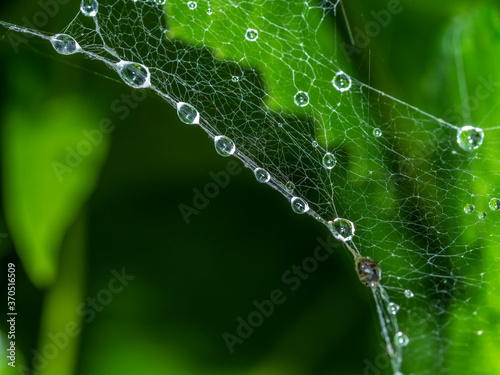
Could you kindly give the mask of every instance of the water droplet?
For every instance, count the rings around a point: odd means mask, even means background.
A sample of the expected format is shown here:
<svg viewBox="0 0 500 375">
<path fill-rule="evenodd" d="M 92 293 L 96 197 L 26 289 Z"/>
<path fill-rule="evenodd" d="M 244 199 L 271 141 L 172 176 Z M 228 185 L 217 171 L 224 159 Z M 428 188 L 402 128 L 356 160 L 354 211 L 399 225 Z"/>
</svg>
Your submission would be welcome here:
<svg viewBox="0 0 500 375">
<path fill-rule="evenodd" d="M 466 214 L 470 214 L 475 210 L 475 206 L 471 204 L 470 205 L 469 203 L 464 206 L 464 211 Z"/>
<path fill-rule="evenodd" d="M 395 315 L 399 312 L 400 308 L 400 306 L 393 302 L 390 302 L 388 305 L 388 310 L 391 315 Z"/>
<path fill-rule="evenodd" d="M 406 289 L 404 292 L 405 297 L 408 298 L 412 298 L 414 297 L 414 293 L 409 289 Z"/>
<path fill-rule="evenodd" d="M 177 102 L 177 112 L 179 119 L 183 122 L 187 124 L 199 124 L 200 120 L 200 115 L 198 111 L 191 105 L 187 103 L 183 102 L 179 102 L 178 104 Z"/>
<path fill-rule="evenodd" d="M 481 336 L 484 332 L 482 331 L 484 330 L 479 330 L 478 332 L 477 330 L 477 335 Z"/>
<path fill-rule="evenodd" d="M 485 212 L 480 212 L 478 213 L 478 217 L 481 221 L 482 220 L 486 219 L 487 215 L 487 213 Z"/>
<path fill-rule="evenodd" d="M 197 8 L 197 2 L 195 1 L 189 1 L 187 4 L 189 9 L 193 10 Z"/>
<path fill-rule="evenodd" d="M 346 219 L 341 218 L 337 218 L 329 222 L 334 236 L 338 240 L 345 242 L 350 241 L 353 237 L 355 233 L 355 228 L 354 224 L 350 221 Z"/>
<path fill-rule="evenodd" d="M 157 5 L 164 5 L 166 4 L 166 0 L 154 0 Z"/>
<path fill-rule="evenodd" d="M 261 168 L 257 168 L 254 170 L 254 174 L 258 182 L 263 183 L 267 183 L 270 179 L 271 176 L 270 175 L 265 169 Z"/>
<path fill-rule="evenodd" d="M 317 148 L 318 146 L 319 145 L 317 141 L 313 141 L 312 143 L 312 147 Z"/>
<path fill-rule="evenodd" d="M 298 91 L 295 95 L 294 97 L 294 101 L 296 105 L 300 107 L 304 107 L 308 105 L 309 103 L 309 97 L 308 93 L 302 91 Z"/>
<path fill-rule="evenodd" d="M 258 31 L 254 29 L 248 29 L 246 32 L 245 37 L 247 40 L 252 41 L 256 41 L 258 38 Z"/>
<path fill-rule="evenodd" d="M 378 128 L 375 128 L 373 131 L 373 135 L 378 138 L 379 137 L 383 136 L 382 135 L 382 131 Z"/>
<path fill-rule="evenodd" d="M 54 48 L 59 54 L 66 55 L 70 55 L 76 53 L 80 48 L 80 47 L 73 37 L 65 34 L 58 34 L 51 37 L 51 42 Z"/>
<path fill-rule="evenodd" d="M 95 17 L 97 14 L 99 5 L 97 0 L 82 0 L 80 8 L 81 12 L 84 16 L 91 17 Z"/>
<path fill-rule="evenodd" d="M 350 89 L 352 85 L 352 81 L 350 77 L 345 73 L 343 71 L 339 71 L 335 76 L 333 80 L 332 81 L 333 85 L 338 91 L 342 92 L 346 91 Z"/>
<path fill-rule="evenodd" d="M 500 199 L 498 198 L 492 198 L 489 203 L 489 206 L 491 210 L 495 211 L 499 211 L 500 209 Z"/>
<path fill-rule="evenodd" d="M 381 277 L 380 265 L 376 262 L 367 257 L 361 257 L 356 259 L 356 270 L 359 278 L 363 285 L 374 288 L 378 286 L 379 281 Z"/>
<path fill-rule="evenodd" d="M 232 82 L 238 82 L 240 81 L 240 77 L 236 76 L 232 76 Z"/>
<path fill-rule="evenodd" d="M 333 154 L 328 152 L 328 153 L 325 154 L 322 161 L 324 168 L 330 170 L 334 168 L 337 162 L 337 161 L 334 155 Z"/>
<path fill-rule="evenodd" d="M 208 8 L 207 13 L 209 15 L 211 15 L 213 12 L 211 8 Z"/>
<path fill-rule="evenodd" d="M 309 210 L 309 206 L 307 202 L 301 198 L 299 197 L 293 197 L 291 200 L 291 205 L 292 209 L 295 213 L 302 214 L 308 211 Z"/>
<path fill-rule="evenodd" d="M 217 136 L 214 138 L 214 142 L 215 148 L 218 154 L 222 156 L 227 157 L 233 155 L 235 151 L 235 145 L 233 141 L 229 138 L 225 136 Z"/>
<path fill-rule="evenodd" d="M 470 126 L 464 126 L 458 131 L 457 138 L 457 142 L 460 148 L 467 151 L 471 151 L 476 149 L 480 147 L 483 142 L 484 137 L 484 133 L 481 128 L 477 128 Z"/>
<path fill-rule="evenodd" d="M 293 192 L 295 188 L 295 184 L 293 182 L 289 181 L 285 184 L 285 186 L 286 190 L 291 193 Z"/>
<path fill-rule="evenodd" d="M 395 344 L 400 346 L 403 347 L 407 346 L 409 342 L 409 339 L 407 335 L 400 331 L 398 332 L 397 332 L 394 338 L 394 340 Z"/>
<path fill-rule="evenodd" d="M 123 81 L 132 87 L 137 88 L 144 88 L 150 86 L 150 76 L 149 69 L 143 65 L 138 63 L 122 61 L 118 65 L 118 71 Z"/>
</svg>

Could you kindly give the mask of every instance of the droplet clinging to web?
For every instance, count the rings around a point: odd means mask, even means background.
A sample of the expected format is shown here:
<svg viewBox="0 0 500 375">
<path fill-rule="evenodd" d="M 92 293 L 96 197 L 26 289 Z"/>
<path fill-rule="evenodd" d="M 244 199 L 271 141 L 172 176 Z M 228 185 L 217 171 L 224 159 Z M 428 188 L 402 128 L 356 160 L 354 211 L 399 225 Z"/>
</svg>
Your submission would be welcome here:
<svg viewBox="0 0 500 375">
<path fill-rule="evenodd" d="M 211 15 L 213 12 L 211 8 L 208 8 L 207 13 L 209 15 Z"/>
<path fill-rule="evenodd" d="M 166 4 L 166 0 L 154 0 L 156 4 L 162 6 L 160 5 L 164 5 Z"/>
<path fill-rule="evenodd" d="M 373 133 L 374 137 L 378 137 L 377 138 L 382 136 L 382 132 L 379 128 L 375 128 L 374 130 L 373 128 Z"/>
<path fill-rule="evenodd" d="M 295 95 L 294 97 L 294 101 L 296 105 L 300 107 L 304 107 L 308 105 L 309 103 L 309 96 L 307 92 L 302 91 L 298 91 Z"/>
<path fill-rule="evenodd" d="M 480 147 L 483 142 L 484 137 L 484 133 L 482 129 L 477 127 L 469 126 L 464 126 L 458 131 L 457 136 L 457 142 L 460 148 L 466 151 L 471 151 L 476 149 Z"/>
<path fill-rule="evenodd" d="M 361 257 L 356 259 L 356 270 L 359 278 L 363 285 L 374 288 L 378 286 L 381 276 L 380 265 L 376 262 L 367 257 Z"/>
<path fill-rule="evenodd" d="M 291 193 L 293 192 L 295 188 L 295 184 L 293 182 L 289 181 L 287 183 L 286 181 L 285 187 L 288 192 Z"/>
<path fill-rule="evenodd" d="M 395 344 L 400 346 L 403 347 L 407 346 L 409 342 L 409 339 L 407 335 L 400 331 L 398 332 L 397 332 L 394 338 L 394 340 Z"/>
<path fill-rule="evenodd" d="M 482 220 L 486 219 L 487 215 L 487 213 L 483 211 L 484 212 L 480 212 L 478 213 L 478 217 L 481 221 Z"/>
<path fill-rule="evenodd" d="M 80 48 L 78 44 L 73 37 L 65 34 L 55 34 L 50 40 L 54 49 L 60 54 L 65 55 L 70 55 L 76 53 Z"/>
<path fill-rule="evenodd" d="M 183 102 L 179 102 L 178 104 L 177 102 L 177 112 L 179 119 L 183 122 L 187 124 L 199 124 L 200 120 L 200 115 L 198 111 L 191 105 L 187 103 Z"/>
<path fill-rule="evenodd" d="M 334 168 L 337 162 L 337 161 L 334 155 L 333 154 L 328 152 L 328 153 L 325 154 L 322 160 L 323 166 L 326 169 L 330 170 Z"/>
<path fill-rule="evenodd" d="M 80 9 L 82 14 L 88 17 L 94 17 L 96 16 L 98 12 L 99 4 L 97 0 L 82 0 L 81 3 Z"/>
<path fill-rule="evenodd" d="M 408 298 L 412 298 L 414 297 L 414 293 L 409 289 L 406 289 L 404 292 L 405 297 Z"/>
<path fill-rule="evenodd" d="M 250 41 L 255 41 L 257 40 L 259 35 L 257 30 L 251 28 L 247 30 L 245 34 L 245 38 Z"/>
<path fill-rule="evenodd" d="M 335 76 L 333 80 L 332 81 L 333 86 L 339 91 L 342 92 L 346 91 L 350 89 L 352 85 L 352 81 L 350 77 L 345 73 L 343 71 L 339 71 Z"/>
<path fill-rule="evenodd" d="M 466 214 L 470 214 L 475 211 L 475 206 L 471 204 L 467 203 L 467 205 L 466 203 L 464 207 L 464 211 Z"/>
<path fill-rule="evenodd" d="M 189 1 L 187 4 L 189 9 L 193 10 L 197 8 L 197 2 L 195 1 Z"/>
<path fill-rule="evenodd" d="M 391 315 L 395 315 L 399 312 L 400 308 L 400 306 L 393 302 L 390 302 L 388 305 L 388 311 Z"/>
<path fill-rule="evenodd" d="M 489 203 L 489 206 L 491 210 L 495 211 L 499 211 L 500 209 L 500 199 L 498 198 L 492 198 Z"/>
<path fill-rule="evenodd" d="M 235 150 L 235 145 L 233 141 L 229 138 L 225 136 L 216 136 L 214 139 L 214 145 L 216 150 L 219 155 L 226 157 L 228 157 L 234 154 Z"/>
<path fill-rule="evenodd" d="M 236 76 L 232 76 L 232 82 L 239 82 L 240 78 L 241 77 Z"/>
<path fill-rule="evenodd" d="M 355 233 L 355 228 L 354 223 L 346 219 L 341 218 L 337 218 L 329 222 L 334 236 L 338 240 L 344 242 L 351 241 Z"/>
<path fill-rule="evenodd" d="M 254 174 L 258 182 L 263 183 L 265 183 L 269 181 L 270 179 L 270 174 L 265 169 L 261 168 L 257 168 L 254 170 Z"/>
<path fill-rule="evenodd" d="M 132 87 L 137 88 L 145 88 L 150 86 L 150 76 L 149 69 L 143 65 L 138 63 L 122 61 L 116 65 L 118 65 L 118 71 L 123 81 Z"/>
<path fill-rule="evenodd" d="M 291 200 L 291 205 L 292 209 L 295 213 L 302 214 L 308 211 L 309 210 L 309 206 L 307 202 L 301 198 L 299 197 L 293 197 Z"/>
</svg>

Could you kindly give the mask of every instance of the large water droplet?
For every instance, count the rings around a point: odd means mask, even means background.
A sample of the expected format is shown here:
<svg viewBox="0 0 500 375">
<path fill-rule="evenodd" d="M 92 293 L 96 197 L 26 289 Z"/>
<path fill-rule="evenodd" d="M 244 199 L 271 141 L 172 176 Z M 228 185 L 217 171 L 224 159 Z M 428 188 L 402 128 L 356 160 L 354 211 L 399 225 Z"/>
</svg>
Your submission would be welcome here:
<svg viewBox="0 0 500 375">
<path fill-rule="evenodd" d="M 375 128 L 373 131 L 373 135 L 378 138 L 379 137 L 383 136 L 382 135 L 382 131 L 378 128 Z"/>
<path fill-rule="evenodd" d="M 254 29 L 248 29 L 245 34 L 245 38 L 250 41 L 256 41 L 258 38 L 258 31 Z"/>
<path fill-rule="evenodd" d="M 460 148 L 467 151 L 471 151 L 476 149 L 480 147 L 483 142 L 484 137 L 484 133 L 482 129 L 471 126 L 464 126 L 458 131 L 457 138 L 457 142 Z"/>
<path fill-rule="evenodd" d="M 381 275 L 380 265 L 376 262 L 367 257 L 361 257 L 356 260 L 356 270 L 359 278 L 363 285 L 374 288 L 378 286 Z"/>
<path fill-rule="evenodd" d="M 388 305 L 388 310 L 391 315 L 395 315 L 399 312 L 400 308 L 400 306 L 393 302 L 390 302 Z"/>
<path fill-rule="evenodd" d="M 197 2 L 195 1 L 189 1 L 187 4 L 189 9 L 193 10 L 197 8 Z"/>
<path fill-rule="evenodd" d="M 475 211 L 475 206 L 471 204 L 467 203 L 464 207 L 464 211 L 466 214 L 470 214 Z"/>
<path fill-rule="evenodd" d="M 263 183 L 265 183 L 269 181 L 271 176 L 270 175 L 265 169 L 261 168 L 257 168 L 254 170 L 254 174 L 258 182 Z"/>
<path fill-rule="evenodd" d="M 409 289 L 406 289 L 404 292 L 405 297 L 408 298 L 412 298 L 414 297 L 414 293 Z"/>
<path fill-rule="evenodd" d="M 179 102 L 178 104 L 177 102 L 177 112 L 179 119 L 183 122 L 187 124 L 199 124 L 200 119 L 200 115 L 198 111 L 191 105 L 187 103 L 183 102 Z"/>
<path fill-rule="evenodd" d="M 489 203 L 489 206 L 491 210 L 495 211 L 499 211 L 500 209 L 500 199 L 498 198 L 492 198 Z"/>
<path fill-rule="evenodd" d="M 307 92 L 302 91 L 298 91 L 295 95 L 294 97 L 294 101 L 296 105 L 300 107 L 304 107 L 308 105 L 309 103 L 309 96 Z"/>
<path fill-rule="evenodd" d="M 97 0 L 82 0 L 80 8 L 81 12 L 84 16 L 90 17 L 94 17 L 97 15 L 98 11 L 99 5 Z"/>
<path fill-rule="evenodd" d="M 394 340 L 395 344 L 400 346 L 403 347 L 407 346 L 409 342 L 409 339 L 407 335 L 400 331 L 398 332 L 397 332 L 394 338 Z"/>
<path fill-rule="evenodd" d="M 350 241 L 353 237 L 355 233 L 355 228 L 354 224 L 350 221 L 346 219 L 341 218 L 337 218 L 332 221 L 328 222 L 331 226 L 334 237 L 338 240 L 345 242 Z"/>
<path fill-rule="evenodd" d="M 334 168 L 337 162 L 337 161 L 334 155 L 333 154 L 328 152 L 328 153 L 325 154 L 322 161 L 324 168 L 330 170 Z"/>
<path fill-rule="evenodd" d="M 58 34 L 53 36 L 50 40 L 52 44 L 54 49 L 60 54 L 65 55 L 70 55 L 76 53 L 80 48 L 78 44 L 73 37 L 65 34 Z"/>
<path fill-rule="evenodd" d="M 293 182 L 289 181 L 285 184 L 285 186 L 286 190 L 290 193 L 292 193 L 293 192 L 295 188 L 295 184 Z"/>
<path fill-rule="evenodd" d="M 342 92 L 346 91 L 350 89 L 352 85 L 352 81 L 350 77 L 345 73 L 343 71 L 339 71 L 335 76 L 333 80 L 332 81 L 333 85 L 338 91 Z"/>
<path fill-rule="evenodd" d="M 485 212 L 480 212 L 478 213 L 478 217 L 481 221 L 482 220 L 486 219 L 487 215 L 487 213 Z"/>
<path fill-rule="evenodd" d="M 295 213 L 302 214 L 308 211 L 309 210 L 309 206 L 307 202 L 301 198 L 299 197 L 293 197 L 291 200 L 291 205 L 292 209 Z"/>
<path fill-rule="evenodd" d="M 150 86 L 150 76 L 149 69 L 143 65 L 138 63 L 122 61 L 118 65 L 118 70 L 122 80 L 130 86 L 136 88 L 144 88 Z"/>
<path fill-rule="evenodd" d="M 215 148 L 218 154 L 222 156 L 227 157 L 233 155 L 235 151 L 235 145 L 233 141 L 229 138 L 225 136 L 217 136 L 214 138 L 214 142 Z"/>
</svg>

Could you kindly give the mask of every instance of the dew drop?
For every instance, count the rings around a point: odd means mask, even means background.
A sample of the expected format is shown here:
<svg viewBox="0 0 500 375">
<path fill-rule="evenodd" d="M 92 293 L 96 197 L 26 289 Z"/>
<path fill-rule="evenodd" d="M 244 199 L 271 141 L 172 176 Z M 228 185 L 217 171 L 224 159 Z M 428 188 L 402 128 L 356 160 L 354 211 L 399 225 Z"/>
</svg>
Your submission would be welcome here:
<svg viewBox="0 0 500 375">
<path fill-rule="evenodd" d="M 258 182 L 263 183 L 267 183 L 270 179 L 271 176 L 270 175 L 265 169 L 261 168 L 257 168 L 254 170 L 254 174 Z"/>
<path fill-rule="evenodd" d="M 214 138 L 214 142 L 215 148 L 218 154 L 225 157 L 228 157 L 234 154 L 235 150 L 235 145 L 233 141 L 229 138 L 225 136 L 217 136 Z"/>
<path fill-rule="evenodd" d="M 299 197 L 293 197 L 291 200 L 291 205 L 292 209 L 295 213 L 302 214 L 308 211 L 309 210 L 309 206 L 307 202 L 301 198 Z"/>
<path fill-rule="evenodd" d="M 484 333 L 482 330 L 478 330 L 480 331 L 477 331 L 477 335 L 480 336 Z"/>
<path fill-rule="evenodd" d="M 123 81 L 132 87 L 137 88 L 144 88 L 150 86 L 150 76 L 149 69 L 143 65 L 138 63 L 122 61 L 118 65 L 118 71 Z"/>
<path fill-rule="evenodd" d="M 258 38 L 258 31 L 254 29 L 248 29 L 245 34 L 245 38 L 250 41 L 256 41 Z"/>
<path fill-rule="evenodd" d="M 164 5 L 166 4 L 166 0 L 154 0 L 157 5 Z"/>
<path fill-rule="evenodd" d="M 487 213 L 485 212 L 480 212 L 478 213 L 478 217 L 481 221 L 482 220 L 486 219 L 487 215 Z"/>
<path fill-rule="evenodd" d="M 400 308 L 400 306 L 393 302 L 390 302 L 388 305 L 388 310 L 391 315 L 395 315 L 399 312 Z"/>
<path fill-rule="evenodd" d="M 240 81 L 240 77 L 236 76 L 232 76 L 232 82 L 238 82 Z"/>
<path fill-rule="evenodd" d="M 405 297 L 409 299 L 409 298 L 413 298 L 414 297 L 414 293 L 409 289 L 406 289 L 404 292 Z"/>
<path fill-rule="evenodd" d="M 58 34 L 51 37 L 51 42 L 53 47 L 59 54 L 66 55 L 70 55 L 76 53 L 80 48 L 78 44 L 73 37 L 65 34 Z"/>
<path fill-rule="evenodd" d="M 329 222 L 334 236 L 338 240 L 344 242 L 351 241 L 355 233 L 355 228 L 354 224 L 350 221 L 346 219 L 341 218 L 337 218 Z"/>
<path fill-rule="evenodd" d="M 373 131 L 373 132 L 374 137 L 378 137 L 377 138 L 382 136 L 382 132 L 379 128 L 375 128 Z"/>
<path fill-rule="evenodd" d="M 407 346 L 409 342 L 409 339 L 407 335 L 400 331 L 398 332 L 397 332 L 394 338 L 394 340 L 395 344 L 400 346 L 403 347 Z"/>
<path fill-rule="evenodd" d="M 312 143 L 312 147 L 317 148 L 318 146 L 319 145 L 317 141 L 313 141 Z"/>
<path fill-rule="evenodd" d="M 299 91 L 295 94 L 294 99 L 294 101 L 296 105 L 300 107 L 304 107 L 308 105 L 309 103 L 309 96 L 307 92 Z"/>
<path fill-rule="evenodd" d="M 484 131 L 480 128 L 476 128 L 472 126 L 464 126 L 458 131 L 457 138 L 457 142 L 460 148 L 466 151 L 471 151 L 476 149 L 480 147 L 483 142 L 484 136 Z"/>
<path fill-rule="evenodd" d="M 328 152 L 328 153 L 325 154 L 322 160 L 323 166 L 328 170 L 330 170 L 334 168 L 337 162 L 336 158 L 333 154 Z"/>
<path fill-rule="evenodd" d="M 489 206 L 491 210 L 495 211 L 499 211 L 500 209 L 500 199 L 498 198 L 492 198 L 489 203 Z"/>
<path fill-rule="evenodd" d="M 207 11 L 207 14 L 210 15 L 214 12 L 212 10 L 210 7 Z"/>
<path fill-rule="evenodd" d="M 367 257 L 361 257 L 356 259 L 356 270 L 359 278 L 363 285 L 374 288 L 378 286 L 381 275 L 380 265 L 376 262 Z"/>
<path fill-rule="evenodd" d="M 332 81 L 333 86 L 339 91 L 342 92 L 346 91 L 350 89 L 352 85 L 352 81 L 350 77 L 345 73 L 343 71 L 339 71 L 335 76 L 333 80 Z"/>
<path fill-rule="evenodd" d="M 464 211 L 466 214 L 470 214 L 475 211 L 475 206 L 471 204 L 467 203 L 464 207 Z"/>
<path fill-rule="evenodd" d="M 193 124 L 199 124 L 200 120 L 200 115 L 198 111 L 191 105 L 187 103 L 183 102 L 179 102 L 178 104 L 177 102 L 177 113 L 180 120 L 184 123 L 192 125 Z"/>
<path fill-rule="evenodd" d="M 285 186 L 286 190 L 290 193 L 292 193 L 293 192 L 295 188 L 295 184 L 293 182 L 289 181 L 285 184 Z"/>
<path fill-rule="evenodd" d="M 90 17 L 94 17 L 97 15 L 98 11 L 99 5 L 97 0 L 82 0 L 80 8 L 81 12 L 84 16 Z"/>
<path fill-rule="evenodd" d="M 197 8 L 197 2 L 195 1 L 189 1 L 187 4 L 189 9 L 193 10 Z"/>
</svg>

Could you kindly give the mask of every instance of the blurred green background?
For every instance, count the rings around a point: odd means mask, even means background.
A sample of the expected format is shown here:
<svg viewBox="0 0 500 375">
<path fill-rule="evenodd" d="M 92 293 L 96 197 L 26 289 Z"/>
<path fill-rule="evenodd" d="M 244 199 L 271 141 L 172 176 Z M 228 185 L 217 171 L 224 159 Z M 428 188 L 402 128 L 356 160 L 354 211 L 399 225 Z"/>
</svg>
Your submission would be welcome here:
<svg viewBox="0 0 500 375">
<path fill-rule="evenodd" d="M 64 57 L 56 55 L 49 43 L 33 38 L 13 48 L 11 34 L 4 30 L 0 32 L 1 129 L 1 183 L 0 230 L 2 270 L 12 261 L 17 267 L 17 371 L 13 372 L 0 363 L 0 373 L 35 373 L 55 375 L 119 374 L 250 374 L 254 375 L 307 374 L 367 374 L 372 363 L 382 375 L 391 373 L 379 334 L 379 328 L 370 292 L 359 283 L 350 257 L 340 245 L 294 292 L 281 280 L 284 273 L 310 256 L 318 245 L 318 237 L 326 239 L 329 233 L 311 219 L 292 214 L 288 202 L 270 188 L 256 183 L 252 172 L 243 168 L 215 198 L 186 224 L 178 208 L 181 203 L 192 205 L 193 189 L 202 189 L 213 180 L 209 173 L 224 171 L 232 160 L 218 157 L 209 138 L 199 129 L 182 125 L 173 109 L 155 97 L 138 97 L 101 64 L 78 56 Z M 352 58 L 351 72 L 359 79 L 439 116 L 448 105 L 436 100 L 444 88 L 427 84 L 438 73 L 443 51 L 443 36 L 457 18 L 496 11 L 489 3 L 469 0 L 440 2 L 424 0 L 404 3 L 406 9 Z M 256 309 L 252 302 L 268 299 L 274 289 L 281 289 L 287 299 L 241 344 L 236 344 L 231 355 L 222 336 L 226 331 L 235 335 L 239 316 L 245 319 Z M 54 161 L 64 161 L 70 146 L 74 149 L 106 118 L 115 126 L 111 133 L 95 139 L 88 156 L 57 176 Z M 22 25 L 43 9 L 39 3 L 7 1 L 0 3 L 0 19 Z M 371 19 L 370 10 L 386 8 L 387 1 L 358 0 L 345 4 L 351 27 L 363 28 Z M 44 30 L 57 33 L 75 17 L 79 1 L 61 5 L 55 17 L 48 17 Z M 124 269 L 135 278 L 115 293 L 109 283 Z M 73 321 L 82 331 L 73 338 L 64 333 Z M 341 37 L 347 40 L 346 25 L 339 16 L 337 22 Z M 2 319 L 0 327 L 4 347 L 7 323 Z M 91 298 L 107 302 L 90 308 Z M 45 362 L 38 353 L 45 352 L 54 358 Z M 444 70 L 442 82 L 455 80 Z"/>
</svg>

